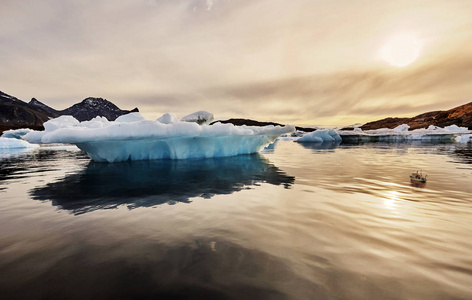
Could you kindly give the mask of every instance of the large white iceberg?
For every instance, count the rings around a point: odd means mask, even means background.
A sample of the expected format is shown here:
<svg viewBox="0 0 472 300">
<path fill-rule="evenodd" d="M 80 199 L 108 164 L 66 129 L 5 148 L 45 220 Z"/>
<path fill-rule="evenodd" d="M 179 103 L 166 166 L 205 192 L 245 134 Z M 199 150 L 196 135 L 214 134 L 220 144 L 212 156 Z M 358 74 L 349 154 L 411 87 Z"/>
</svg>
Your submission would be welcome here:
<svg viewBox="0 0 472 300">
<path fill-rule="evenodd" d="M 222 157 L 253 153 L 257 152 L 267 145 L 273 142 L 282 134 L 295 131 L 295 126 L 288 125 L 283 127 L 277 126 L 258 127 L 254 126 L 237 126 L 230 124 L 199 125 L 192 122 L 180 122 L 165 124 L 158 121 L 142 120 L 136 113 L 131 117 L 113 121 L 79 122 L 70 116 L 62 116 L 44 123 L 45 131 L 35 131 L 23 136 L 27 140 L 34 143 L 67 143 L 74 144 L 87 153 L 93 161 L 112 162 L 132 160 L 169 159 L 177 159 Z M 102 125 L 97 126 L 98 122 Z"/>
</svg>

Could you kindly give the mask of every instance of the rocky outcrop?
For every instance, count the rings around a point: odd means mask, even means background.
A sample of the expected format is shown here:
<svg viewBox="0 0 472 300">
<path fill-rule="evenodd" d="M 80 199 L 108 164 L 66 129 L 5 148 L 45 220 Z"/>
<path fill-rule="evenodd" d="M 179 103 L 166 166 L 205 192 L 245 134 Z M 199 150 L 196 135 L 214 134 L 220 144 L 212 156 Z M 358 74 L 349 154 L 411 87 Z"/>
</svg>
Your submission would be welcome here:
<svg viewBox="0 0 472 300">
<path fill-rule="evenodd" d="M 70 115 L 80 121 L 86 121 L 91 119 L 97 116 L 101 116 L 105 117 L 110 121 L 114 121 L 118 117 L 122 115 L 127 114 L 131 112 L 139 112 L 138 108 L 134 108 L 132 111 L 127 110 L 123 110 L 119 109 L 116 105 L 106 99 L 89 97 L 85 99 L 81 102 L 74 105 L 66 109 L 59 112 L 62 115 Z"/>
<path fill-rule="evenodd" d="M 42 130 L 43 128 L 42 124 L 51 118 L 57 117 L 57 114 L 50 114 L 16 98 L 0 91 L 0 132 L 10 129 L 15 129 L 27 127 L 33 129 Z"/>
<path fill-rule="evenodd" d="M 35 107 L 36 109 L 41 111 L 49 115 L 55 115 L 59 116 L 60 114 L 60 112 L 52 108 L 41 102 L 35 98 L 32 98 L 30 102 L 28 104 L 31 106 Z"/>
<path fill-rule="evenodd" d="M 454 124 L 461 127 L 467 127 L 472 130 L 472 102 L 446 111 L 434 111 L 421 114 L 411 118 L 387 118 L 367 123 L 362 126 L 362 130 L 367 130 L 383 128 L 394 128 L 402 124 L 407 124 L 410 126 L 410 130 L 421 128 L 426 128 L 431 125 L 442 127 L 448 126 Z"/>
<path fill-rule="evenodd" d="M 224 123 L 229 123 L 238 126 L 244 125 L 249 126 L 266 126 L 270 125 L 277 126 L 284 126 L 283 124 L 272 122 L 262 122 L 249 119 L 230 118 L 232 119 L 224 120 L 219 120 L 212 123 L 213 124 L 217 122 Z M 297 132 L 298 131 L 311 132 L 317 130 L 314 128 L 296 127 Z"/>
<path fill-rule="evenodd" d="M 132 112 L 139 112 L 138 108 L 131 110 L 122 110 L 108 100 L 101 98 L 94 98 L 90 97 L 64 110 L 60 111 L 54 109 L 34 98 L 28 103 L 0 91 L 0 135 L 4 130 L 23 128 L 29 128 L 42 131 L 44 122 L 61 115 L 71 115 L 80 121 L 84 121 L 89 120 L 97 116 L 103 116 L 112 121 L 122 115 Z"/>
</svg>

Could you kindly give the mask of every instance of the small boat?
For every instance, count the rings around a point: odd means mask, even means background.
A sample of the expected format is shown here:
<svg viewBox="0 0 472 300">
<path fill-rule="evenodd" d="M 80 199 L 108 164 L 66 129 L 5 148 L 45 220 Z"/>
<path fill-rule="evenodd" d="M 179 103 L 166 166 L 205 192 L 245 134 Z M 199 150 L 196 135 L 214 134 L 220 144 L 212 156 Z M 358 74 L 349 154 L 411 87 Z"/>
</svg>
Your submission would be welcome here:
<svg viewBox="0 0 472 300">
<path fill-rule="evenodd" d="M 427 180 L 427 175 L 423 175 L 423 173 L 417 171 L 416 173 L 412 173 L 410 176 L 410 180 L 413 182 L 420 182 L 425 183 Z"/>
</svg>

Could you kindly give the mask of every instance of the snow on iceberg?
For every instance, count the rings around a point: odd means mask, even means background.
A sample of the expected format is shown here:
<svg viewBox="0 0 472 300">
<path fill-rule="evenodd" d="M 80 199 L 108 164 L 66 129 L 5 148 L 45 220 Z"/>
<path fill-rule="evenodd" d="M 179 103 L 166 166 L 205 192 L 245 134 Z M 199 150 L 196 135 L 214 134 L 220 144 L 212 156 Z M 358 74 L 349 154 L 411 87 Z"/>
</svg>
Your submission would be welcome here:
<svg viewBox="0 0 472 300">
<path fill-rule="evenodd" d="M 281 134 L 295 131 L 295 127 L 290 125 L 282 127 L 278 126 L 257 127 L 253 126 L 237 126 L 230 124 L 199 125 L 192 122 L 179 122 L 168 124 L 164 124 L 158 121 L 142 120 L 132 121 L 125 119 L 123 123 L 118 119 L 112 122 L 103 122 L 101 127 L 93 126 L 89 123 L 78 121 L 69 116 L 62 116 L 44 123 L 45 131 L 40 132 L 36 131 L 27 134 L 24 138 L 30 142 L 39 143 L 67 143 L 74 144 L 87 153 L 93 161 L 110 162 L 133 160 L 205 158 L 214 157 L 222 157 L 259 152 L 266 145 L 274 142 Z"/>
<path fill-rule="evenodd" d="M 171 113 L 166 113 L 156 120 L 164 124 L 169 124 L 178 122 L 178 119 L 176 115 Z"/>
<path fill-rule="evenodd" d="M 0 149 L 4 150 L 5 149 L 9 149 L 28 148 L 35 148 L 39 146 L 37 145 L 31 144 L 26 141 L 15 138 L 0 137 Z"/>
<path fill-rule="evenodd" d="M 204 124 L 208 124 L 215 119 L 212 113 L 205 111 L 197 111 L 182 118 L 181 121 L 188 122 L 193 122 L 197 123 L 201 125 Z"/>
<path fill-rule="evenodd" d="M 306 134 L 302 137 L 294 141 L 301 143 L 314 142 L 340 142 L 342 139 L 338 133 L 335 130 L 331 129 L 320 129 Z"/>
<path fill-rule="evenodd" d="M 132 122 L 141 121 L 145 120 L 144 116 L 143 116 L 138 112 L 132 112 L 134 113 L 130 113 L 123 115 L 120 116 L 116 119 L 114 120 L 117 122 L 121 122 L 125 123 Z"/>
<path fill-rule="evenodd" d="M 402 124 L 398 126 L 393 129 L 393 131 L 400 132 L 407 132 L 410 127 L 408 124 Z"/>
</svg>

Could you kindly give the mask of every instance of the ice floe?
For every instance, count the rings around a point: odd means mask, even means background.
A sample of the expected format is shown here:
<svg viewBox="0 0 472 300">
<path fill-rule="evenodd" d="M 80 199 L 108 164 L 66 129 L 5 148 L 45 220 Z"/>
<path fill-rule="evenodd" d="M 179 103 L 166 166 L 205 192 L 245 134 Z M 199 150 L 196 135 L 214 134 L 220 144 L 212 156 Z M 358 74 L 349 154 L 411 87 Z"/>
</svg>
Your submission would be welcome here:
<svg viewBox="0 0 472 300">
<path fill-rule="evenodd" d="M 24 136 L 25 140 L 35 143 L 67 143 L 74 144 L 84 151 L 95 161 L 111 162 L 133 160 L 202 158 L 231 156 L 258 152 L 265 146 L 275 141 L 281 134 L 293 132 L 296 128 L 292 125 L 259 127 L 253 126 L 238 126 L 218 123 L 211 125 L 200 125 L 194 122 L 178 122 L 167 124 L 157 121 L 144 120 L 138 112 L 118 118 L 113 122 L 101 119 L 94 119 L 90 121 L 80 122 L 70 116 L 62 116 L 44 123 L 45 131 L 33 131 Z M 192 115 L 203 117 L 200 111 Z M 205 120 L 210 120 L 209 115 L 205 115 Z"/>
<path fill-rule="evenodd" d="M 164 124 L 169 124 L 178 122 L 178 119 L 176 115 L 171 113 L 166 113 L 156 120 Z"/>
<path fill-rule="evenodd" d="M 198 111 L 196 112 L 183 117 L 181 120 L 181 121 L 188 122 L 193 122 L 197 123 L 201 125 L 204 124 L 208 124 L 215 119 L 212 113 L 205 111 Z"/>
<path fill-rule="evenodd" d="M 26 141 L 15 138 L 0 137 L 0 149 L 9 149 L 28 148 L 35 148 L 39 146 L 37 145 L 31 144 Z"/>
<path fill-rule="evenodd" d="M 34 131 L 32 130 L 27 128 L 23 128 L 21 129 L 16 129 L 8 130 L 4 131 L 1 137 L 6 138 L 10 138 L 21 139 L 22 137 L 28 133 Z"/>
<path fill-rule="evenodd" d="M 342 139 L 338 133 L 335 130 L 331 129 L 320 129 L 306 134 L 302 137 L 295 140 L 295 141 L 300 143 L 315 142 L 340 142 Z"/>
<path fill-rule="evenodd" d="M 424 141 L 453 141 L 457 137 L 471 132 L 465 127 L 461 127 L 453 125 L 443 128 L 431 125 L 426 129 L 422 129 L 408 130 L 409 126 L 406 124 L 402 124 L 393 129 L 384 128 L 380 129 L 361 131 L 357 130 L 349 131 L 342 131 L 344 130 L 337 131 L 344 142 L 373 142 L 382 141 L 380 142 L 417 140 Z"/>
</svg>

